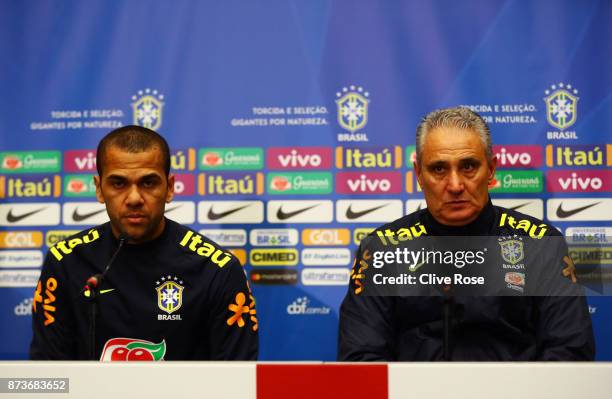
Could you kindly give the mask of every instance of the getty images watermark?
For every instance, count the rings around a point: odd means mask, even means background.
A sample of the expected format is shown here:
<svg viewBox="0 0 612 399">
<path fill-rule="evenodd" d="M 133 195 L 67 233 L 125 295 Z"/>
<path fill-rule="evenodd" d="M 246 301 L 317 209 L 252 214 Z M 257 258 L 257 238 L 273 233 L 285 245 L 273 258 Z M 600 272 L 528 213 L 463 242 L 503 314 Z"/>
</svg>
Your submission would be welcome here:
<svg viewBox="0 0 612 399">
<path fill-rule="evenodd" d="M 609 295 L 612 291 L 612 274 L 607 272 L 605 265 L 612 263 L 612 252 L 609 247 L 600 245 L 580 246 L 569 246 L 561 236 L 535 238 L 516 235 L 498 236 L 422 237 L 390 241 L 372 234 L 362 241 L 359 258 L 354 267 L 351 278 L 359 288 L 359 294 L 370 296 L 436 296 L 449 294 L 471 296 L 560 296 Z M 574 283 L 564 274 L 564 270 L 577 270 L 578 282 Z"/>
</svg>

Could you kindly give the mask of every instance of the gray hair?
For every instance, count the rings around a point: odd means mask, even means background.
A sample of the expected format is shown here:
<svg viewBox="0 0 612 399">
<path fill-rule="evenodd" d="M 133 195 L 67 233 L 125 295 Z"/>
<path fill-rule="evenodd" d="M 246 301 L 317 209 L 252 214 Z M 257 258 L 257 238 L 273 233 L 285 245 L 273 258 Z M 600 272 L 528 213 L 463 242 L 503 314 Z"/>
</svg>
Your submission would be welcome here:
<svg viewBox="0 0 612 399">
<path fill-rule="evenodd" d="M 441 127 L 452 127 L 460 129 L 471 130 L 478 134 L 484 145 L 486 156 L 488 160 L 492 159 L 493 154 L 489 127 L 481 116 L 465 107 L 455 107 L 451 108 L 441 109 L 433 111 L 424 117 L 416 129 L 416 148 L 417 164 L 421 159 L 421 153 L 423 144 L 427 133 Z"/>
</svg>

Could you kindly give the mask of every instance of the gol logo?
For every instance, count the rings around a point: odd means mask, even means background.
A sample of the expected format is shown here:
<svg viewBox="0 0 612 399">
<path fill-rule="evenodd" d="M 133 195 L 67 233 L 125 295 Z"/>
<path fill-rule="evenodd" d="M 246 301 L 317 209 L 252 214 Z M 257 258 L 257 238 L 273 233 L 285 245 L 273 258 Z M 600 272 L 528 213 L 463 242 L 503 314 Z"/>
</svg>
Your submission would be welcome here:
<svg viewBox="0 0 612 399">
<path fill-rule="evenodd" d="M 38 231 L 14 231 L 12 232 L 0 232 L 0 248 L 34 248 L 41 247 L 43 242 L 43 237 L 42 232 Z"/>
<path fill-rule="evenodd" d="M 350 231 L 347 229 L 305 229 L 302 233 L 302 240 L 304 245 L 313 246 L 323 246 L 346 245 L 350 244 Z"/>
</svg>

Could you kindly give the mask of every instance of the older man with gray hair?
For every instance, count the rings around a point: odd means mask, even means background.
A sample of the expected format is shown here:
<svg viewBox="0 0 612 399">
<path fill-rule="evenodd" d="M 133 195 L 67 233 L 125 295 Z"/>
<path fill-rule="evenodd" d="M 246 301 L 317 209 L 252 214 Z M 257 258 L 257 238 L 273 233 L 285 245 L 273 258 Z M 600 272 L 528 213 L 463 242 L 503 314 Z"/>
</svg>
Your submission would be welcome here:
<svg viewBox="0 0 612 399">
<path fill-rule="evenodd" d="M 560 296 L 529 296 L 525 290 L 525 270 L 503 270 L 492 264 L 485 264 L 487 271 L 511 279 L 501 290 L 510 290 L 494 296 L 450 296 L 368 295 L 365 277 L 371 265 L 371 249 L 362 242 L 356 257 L 347 294 L 341 306 L 338 359 L 343 361 L 478 360 L 492 361 L 529 360 L 593 360 L 595 351 L 591 320 L 583 294 Z M 410 214 L 377 229 L 370 237 L 378 237 L 385 243 L 401 244 L 412 227 L 418 226 L 419 238 L 410 236 L 410 243 L 431 236 L 466 237 L 519 237 L 519 240 L 544 242 L 545 238 L 558 238 L 563 244 L 551 250 L 546 264 L 528 265 L 545 277 L 547 282 L 558 280 L 563 284 L 576 286 L 572 263 L 560 234 L 556 229 L 533 217 L 492 205 L 488 189 L 494 178 L 497 159 L 492 153 L 489 128 L 481 117 L 467 108 L 458 107 L 433 111 L 425 117 L 416 130 L 416 160 L 414 167 L 418 182 L 423 191 L 427 207 Z M 451 286 L 444 286 L 443 291 L 453 290 Z"/>
</svg>

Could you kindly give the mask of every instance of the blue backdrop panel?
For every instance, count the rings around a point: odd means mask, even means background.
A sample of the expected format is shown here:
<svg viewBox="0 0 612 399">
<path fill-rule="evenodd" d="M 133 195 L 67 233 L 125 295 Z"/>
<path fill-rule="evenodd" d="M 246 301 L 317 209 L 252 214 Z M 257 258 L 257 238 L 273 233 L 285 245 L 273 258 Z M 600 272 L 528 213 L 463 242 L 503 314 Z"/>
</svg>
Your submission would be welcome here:
<svg viewBox="0 0 612 399">
<path fill-rule="evenodd" d="M 591 232 L 606 235 L 612 227 L 609 178 L 612 152 L 612 60 L 609 56 L 612 4 L 608 1 L 355 1 L 88 1 L 4 1 L 0 5 L 0 234 L 0 359 L 27 358 L 30 333 L 31 300 L 41 257 L 59 233 L 88 227 L 71 220 L 72 210 L 95 202 L 87 182 L 94 170 L 89 153 L 111 128 L 133 123 L 150 126 L 164 134 L 174 151 L 174 172 L 183 175 L 182 213 L 167 214 L 198 229 L 236 229 L 248 239 L 234 248 L 246 251 L 246 270 L 257 298 L 263 360 L 335 359 L 339 305 L 345 293 L 351 262 L 342 256 L 343 248 L 355 249 L 357 229 L 377 227 L 394 214 L 384 212 L 376 222 L 342 223 L 342 200 L 402 200 L 402 214 L 410 210 L 410 200 L 423 199 L 412 174 L 410 157 L 415 127 L 422 116 L 436 108 L 465 104 L 480 112 L 490 123 L 494 141 L 509 158 L 501 167 L 511 173 L 542 174 L 543 180 L 531 187 L 517 187 L 510 178 L 492 194 L 496 199 L 536 200 L 534 212 L 567 234 Z M 279 246 L 258 247 L 248 237 L 254 229 L 279 228 L 280 232 L 254 232 L 273 242 L 296 228 L 299 238 L 287 247 L 297 250 L 298 265 L 254 265 L 251 258 L 260 248 L 275 251 Z M 208 201 L 241 201 L 263 201 L 262 221 L 212 225 L 205 218 Z M 333 201 L 319 223 L 271 223 L 277 205 L 289 201 L 324 200 Z M 612 308 L 607 297 L 590 298 L 599 359 L 612 360 Z M 382 172 L 400 172 L 399 195 L 367 187 L 349 194 L 339 189 L 347 171 L 362 171 L 370 184 L 390 177 Z M 325 252 L 310 242 L 306 229 L 347 229 L 349 239 Z M 207 177 L 218 174 L 225 184 L 241 176 L 229 172 L 249 174 L 254 187 L 235 194 L 211 192 Z M 564 219 L 554 215 L 560 199 L 572 205 L 599 203 L 592 213 Z M 31 220 L 7 221 L 7 212 L 33 210 L 38 203 L 60 204 Z M 380 162 L 353 167 L 352 149 L 389 157 L 391 164 Z M 229 158 L 216 159 L 246 146 L 248 154 L 259 153 L 261 160 L 252 164 Z M 288 170 L 327 188 L 309 193 L 296 185 Z M 294 275 L 282 285 L 265 285 L 259 272 Z M 589 150 L 593 159 L 578 163 L 579 152 Z M 320 168 L 311 157 L 318 154 L 327 166 Z M 548 176 L 560 172 L 564 185 Z M 312 171 L 327 172 L 327 177 L 311 175 Z M 319 258 L 304 262 L 305 253 Z M 14 238 L 25 231 L 25 241 Z M 275 156 L 281 151 L 285 165 Z"/>
</svg>

